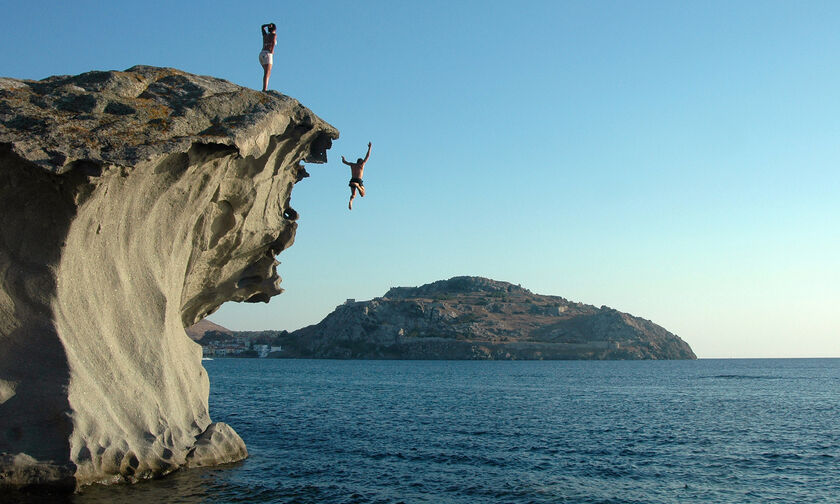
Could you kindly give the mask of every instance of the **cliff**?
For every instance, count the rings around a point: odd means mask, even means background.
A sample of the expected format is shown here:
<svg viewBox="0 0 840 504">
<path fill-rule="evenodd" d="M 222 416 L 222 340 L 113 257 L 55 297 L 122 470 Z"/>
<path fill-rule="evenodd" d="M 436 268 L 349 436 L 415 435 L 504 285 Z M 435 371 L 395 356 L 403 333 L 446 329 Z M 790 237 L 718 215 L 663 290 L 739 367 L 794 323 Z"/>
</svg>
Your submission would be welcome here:
<svg viewBox="0 0 840 504">
<path fill-rule="evenodd" d="M 0 488 L 44 484 L 72 488 L 92 482 L 132 481 L 168 473 L 180 467 L 230 462 L 248 456 L 243 442 L 230 426 L 212 423 L 208 413 L 209 380 L 200 362 L 201 349 L 183 330 L 230 300 L 260 303 L 281 292 L 275 256 L 294 243 L 297 213 L 289 204 L 293 185 L 308 175 L 302 163 L 326 163 L 326 151 L 339 133 L 291 97 L 242 88 L 226 81 L 165 68 L 138 66 L 122 72 L 96 72 L 31 81 L 0 79 L 0 416 Z"/>
<path fill-rule="evenodd" d="M 284 348 L 283 356 L 294 357 L 345 358 L 450 359 L 694 359 L 695 355 L 687 343 L 653 322 L 606 307 L 599 308 L 569 301 L 561 297 L 535 294 L 519 286 L 479 277 L 457 277 L 414 288 L 399 287 L 390 289 L 383 297 L 363 302 L 346 302 L 318 324 L 295 331 L 278 339 Z"/>
</svg>

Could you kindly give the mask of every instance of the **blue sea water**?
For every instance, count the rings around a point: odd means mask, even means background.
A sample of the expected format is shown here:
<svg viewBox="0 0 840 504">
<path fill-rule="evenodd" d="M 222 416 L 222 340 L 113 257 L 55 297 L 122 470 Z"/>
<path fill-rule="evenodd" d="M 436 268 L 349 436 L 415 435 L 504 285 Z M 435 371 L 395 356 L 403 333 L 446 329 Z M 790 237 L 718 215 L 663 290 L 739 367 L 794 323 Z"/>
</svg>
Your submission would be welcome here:
<svg viewBox="0 0 840 504">
<path fill-rule="evenodd" d="M 651 361 L 370 361 L 219 359 L 204 362 L 211 379 L 211 417 L 232 425 L 247 443 L 251 456 L 243 462 L 219 468 L 183 471 L 162 479 L 130 486 L 89 488 L 72 499 L 78 503 L 123 502 L 246 503 L 697 503 L 840 502 L 840 359 Z"/>
</svg>

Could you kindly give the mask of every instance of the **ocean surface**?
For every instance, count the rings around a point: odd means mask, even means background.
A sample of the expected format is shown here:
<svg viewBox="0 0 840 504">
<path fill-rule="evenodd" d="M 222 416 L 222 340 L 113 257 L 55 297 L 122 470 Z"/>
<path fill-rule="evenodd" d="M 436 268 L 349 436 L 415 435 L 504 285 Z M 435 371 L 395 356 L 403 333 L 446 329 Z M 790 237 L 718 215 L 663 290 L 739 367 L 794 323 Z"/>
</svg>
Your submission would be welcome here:
<svg viewBox="0 0 840 504">
<path fill-rule="evenodd" d="M 287 503 L 703 503 L 840 502 L 840 359 L 649 361 L 370 361 L 221 359 L 203 362 L 211 378 L 210 416 L 233 426 L 246 442 L 251 458 L 223 468 L 183 471 L 163 479 L 130 486 L 88 488 L 72 502 Z"/>
</svg>

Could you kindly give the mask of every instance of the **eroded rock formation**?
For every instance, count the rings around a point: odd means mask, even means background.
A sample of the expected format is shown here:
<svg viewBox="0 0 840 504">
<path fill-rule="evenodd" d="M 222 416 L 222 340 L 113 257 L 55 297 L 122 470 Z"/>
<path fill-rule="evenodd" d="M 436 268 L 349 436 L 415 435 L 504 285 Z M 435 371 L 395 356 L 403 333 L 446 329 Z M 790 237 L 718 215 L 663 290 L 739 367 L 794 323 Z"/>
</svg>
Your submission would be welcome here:
<svg viewBox="0 0 840 504">
<path fill-rule="evenodd" d="M 164 68 L 134 67 L 124 72 L 97 72 L 32 81 L 0 79 L 0 488 L 44 483 L 73 487 L 93 482 L 129 481 L 170 472 L 180 467 L 216 464 L 238 460 L 247 455 L 243 442 L 229 426 L 211 423 L 208 412 L 209 381 L 200 361 L 202 351 L 183 331 L 227 301 L 264 301 L 281 292 L 275 256 L 294 242 L 297 213 L 289 204 L 293 185 L 307 175 L 302 162 L 323 163 L 337 131 L 291 97 L 246 89 L 225 81 Z"/>
</svg>

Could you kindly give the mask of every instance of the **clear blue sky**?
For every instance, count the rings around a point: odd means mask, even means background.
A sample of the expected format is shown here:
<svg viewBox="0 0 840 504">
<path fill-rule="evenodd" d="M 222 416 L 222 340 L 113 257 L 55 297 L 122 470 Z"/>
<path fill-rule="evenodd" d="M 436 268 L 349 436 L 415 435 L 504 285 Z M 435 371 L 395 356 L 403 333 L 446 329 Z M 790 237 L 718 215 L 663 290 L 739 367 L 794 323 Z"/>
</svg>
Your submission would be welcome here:
<svg viewBox="0 0 840 504">
<path fill-rule="evenodd" d="M 840 356 L 840 2 L 742 1 L 665 2 L 499 1 L 117 2 L 13 2 L 5 6 L 0 41 L 0 76 L 34 79 L 98 69 L 124 69 L 136 64 L 170 66 L 256 88 L 261 84 L 259 24 L 276 21 L 279 35 L 270 87 L 295 97 L 341 131 L 327 165 L 311 166 L 312 177 L 297 185 L 291 203 L 301 214 L 296 244 L 280 256 L 285 293 L 266 305 L 227 304 L 210 319 L 233 329 L 294 329 L 317 322 L 347 298 L 370 299 L 392 287 L 417 285 L 457 275 L 479 275 L 521 284 L 533 291 L 619 309 L 654 321 L 685 339 L 700 357 L 763 357 Z M 349 173 L 339 156 L 360 157 L 370 140 L 375 146 L 364 177 L 369 195 L 347 211 Z"/>
</svg>

